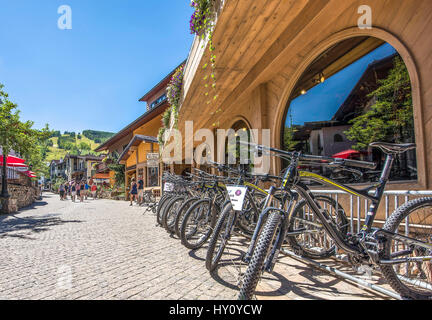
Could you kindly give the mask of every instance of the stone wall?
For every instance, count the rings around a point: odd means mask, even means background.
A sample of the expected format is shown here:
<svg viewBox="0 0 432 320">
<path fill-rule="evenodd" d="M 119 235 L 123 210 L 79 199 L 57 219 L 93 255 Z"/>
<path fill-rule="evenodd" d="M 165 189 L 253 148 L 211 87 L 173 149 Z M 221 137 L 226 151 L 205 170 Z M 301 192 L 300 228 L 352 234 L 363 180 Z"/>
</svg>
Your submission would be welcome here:
<svg viewBox="0 0 432 320">
<path fill-rule="evenodd" d="M 12 184 L 8 184 L 8 192 L 11 197 L 9 198 L 7 204 L 2 200 L 0 207 L 0 213 L 13 213 L 24 207 L 26 207 L 34 203 L 37 197 L 37 192 L 36 188 L 27 186 Z M 0 191 L 1 189 L 1 183 L 0 185 Z"/>
</svg>

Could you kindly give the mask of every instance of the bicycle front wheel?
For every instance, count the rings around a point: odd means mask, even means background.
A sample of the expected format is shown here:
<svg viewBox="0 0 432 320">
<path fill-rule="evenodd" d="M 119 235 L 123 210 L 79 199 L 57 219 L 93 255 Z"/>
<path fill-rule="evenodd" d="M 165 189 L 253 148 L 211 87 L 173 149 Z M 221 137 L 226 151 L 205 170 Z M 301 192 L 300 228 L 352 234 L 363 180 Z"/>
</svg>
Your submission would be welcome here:
<svg viewBox="0 0 432 320">
<path fill-rule="evenodd" d="M 157 215 L 156 213 L 157 223 L 158 225 L 162 226 L 162 218 L 166 205 L 173 196 L 173 194 L 165 194 L 160 200 L 157 206 Z"/>
<path fill-rule="evenodd" d="M 165 229 L 170 233 L 174 233 L 175 232 L 174 227 L 175 229 L 175 222 L 179 207 L 181 206 L 185 199 L 185 196 L 178 196 L 180 197 L 175 197 L 168 203 L 165 211 L 162 217 L 162 224 Z"/>
<path fill-rule="evenodd" d="M 207 269 L 211 272 L 216 268 L 221 258 L 227 244 L 229 240 L 237 219 L 237 214 L 232 208 L 232 203 L 227 204 L 222 212 L 209 242 L 206 258 L 206 265 Z"/>
<path fill-rule="evenodd" d="M 214 215 L 215 217 L 214 207 L 211 199 L 204 199 L 194 203 L 186 213 L 181 226 L 180 233 L 182 244 L 189 249 L 198 249 L 206 242 L 211 235 L 215 222 Z"/>
<path fill-rule="evenodd" d="M 424 246 L 393 238 L 388 238 L 385 244 L 383 257 L 385 260 L 396 259 L 412 258 L 411 262 L 405 262 L 392 265 L 381 265 L 381 271 L 393 289 L 397 291 L 401 296 L 413 299 L 425 300 L 432 299 L 432 263 L 430 258 L 432 257 L 432 250 Z M 391 232 L 396 233 L 421 241 L 430 245 L 432 241 L 432 198 L 422 198 L 410 201 L 398 208 L 390 217 L 387 221 L 383 229 Z"/>
<path fill-rule="evenodd" d="M 259 238 L 251 259 L 246 271 L 243 277 L 239 295 L 239 300 L 251 300 L 253 297 L 257 286 L 263 272 L 264 264 L 276 237 L 278 228 L 282 220 L 281 214 L 278 212 L 272 212 L 270 215 Z"/>
</svg>

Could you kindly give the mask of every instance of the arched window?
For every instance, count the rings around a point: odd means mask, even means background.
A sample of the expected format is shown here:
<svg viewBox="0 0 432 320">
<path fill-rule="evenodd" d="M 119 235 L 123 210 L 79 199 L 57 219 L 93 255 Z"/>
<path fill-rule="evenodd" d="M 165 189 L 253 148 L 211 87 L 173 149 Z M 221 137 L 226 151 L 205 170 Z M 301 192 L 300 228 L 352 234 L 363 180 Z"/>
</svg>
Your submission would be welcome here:
<svg viewBox="0 0 432 320">
<path fill-rule="evenodd" d="M 376 38 L 364 36 L 352 38 L 339 42 L 317 57 L 305 71 L 292 91 L 285 113 L 283 138 L 284 148 L 290 151 L 295 150 L 314 155 L 320 155 L 329 157 L 353 150 L 357 151 L 362 160 L 374 161 L 378 164 L 376 172 L 369 176 L 362 177 L 364 183 L 379 179 L 379 172 L 384 164 L 384 155 L 380 152 L 367 147 L 373 142 L 380 141 L 392 143 L 415 143 L 412 91 L 408 70 L 398 52 L 391 45 Z M 394 181 L 417 179 L 417 163 L 415 149 L 397 156 L 389 178 Z M 311 168 L 320 171 L 323 175 L 332 175 L 332 169 Z M 346 59 L 355 49 L 358 56 Z M 400 93 L 395 99 L 394 95 L 396 91 Z M 368 54 L 359 54 L 365 49 Z M 367 43 L 374 43 L 370 48 Z"/>
<path fill-rule="evenodd" d="M 343 142 L 343 138 L 342 135 L 338 134 L 335 134 L 334 137 L 334 141 L 335 143 L 342 142 Z"/>
</svg>

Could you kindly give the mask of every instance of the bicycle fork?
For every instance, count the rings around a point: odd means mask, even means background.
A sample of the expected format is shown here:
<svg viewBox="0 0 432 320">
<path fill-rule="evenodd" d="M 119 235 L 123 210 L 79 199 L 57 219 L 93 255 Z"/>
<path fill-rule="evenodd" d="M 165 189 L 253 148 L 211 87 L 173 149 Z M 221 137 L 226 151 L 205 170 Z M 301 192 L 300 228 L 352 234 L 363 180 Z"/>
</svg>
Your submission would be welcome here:
<svg viewBox="0 0 432 320">
<path fill-rule="evenodd" d="M 247 252 L 243 260 L 244 262 L 249 263 L 253 254 L 258 237 L 263 226 L 263 221 L 270 211 L 277 211 L 281 214 L 282 218 L 279 229 L 277 233 L 275 244 L 272 247 L 271 252 L 264 264 L 264 270 L 265 270 L 271 273 L 273 269 L 278 257 L 286 235 L 288 225 L 288 221 L 289 217 L 294 209 L 298 199 L 298 195 L 290 192 L 290 201 L 286 209 L 284 211 L 283 207 L 286 202 L 286 197 L 281 204 L 281 208 L 270 207 L 269 205 L 273 199 L 276 189 L 275 187 L 271 187 L 263 208 L 263 210 L 260 215 L 250 244 Z"/>
<path fill-rule="evenodd" d="M 284 243 L 288 229 L 288 225 L 289 219 L 293 211 L 298 200 L 298 195 L 293 195 L 290 201 L 286 210 L 276 209 L 281 214 L 282 218 L 279 229 L 277 232 L 275 243 L 271 248 L 271 252 L 264 263 L 263 271 L 272 272 L 279 256 L 282 246 Z"/>
</svg>

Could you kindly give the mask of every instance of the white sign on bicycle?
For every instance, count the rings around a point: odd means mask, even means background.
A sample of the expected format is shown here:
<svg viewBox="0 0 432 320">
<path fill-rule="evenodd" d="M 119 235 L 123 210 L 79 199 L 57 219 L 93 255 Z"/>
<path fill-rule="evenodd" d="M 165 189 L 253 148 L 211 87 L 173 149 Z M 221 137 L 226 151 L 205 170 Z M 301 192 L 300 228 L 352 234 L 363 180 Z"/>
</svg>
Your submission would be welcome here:
<svg viewBox="0 0 432 320">
<path fill-rule="evenodd" d="M 174 184 L 170 183 L 165 183 L 164 186 L 164 192 L 172 192 L 174 189 Z"/>
<path fill-rule="evenodd" d="M 243 210 L 243 206 L 245 197 L 247 191 L 247 187 L 241 186 L 227 186 L 227 189 L 230 200 L 233 207 L 233 210 L 238 211 L 239 211 Z"/>
</svg>

